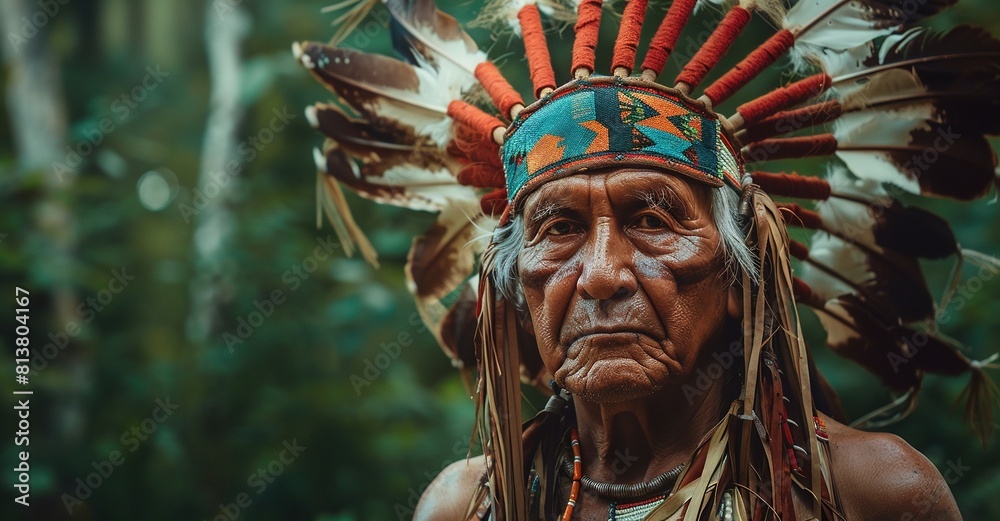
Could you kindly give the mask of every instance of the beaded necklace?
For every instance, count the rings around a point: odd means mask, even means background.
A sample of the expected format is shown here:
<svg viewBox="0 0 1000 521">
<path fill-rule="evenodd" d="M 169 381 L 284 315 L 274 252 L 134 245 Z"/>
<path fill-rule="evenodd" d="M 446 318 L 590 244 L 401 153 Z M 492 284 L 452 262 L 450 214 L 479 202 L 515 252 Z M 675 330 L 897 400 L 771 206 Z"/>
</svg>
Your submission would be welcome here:
<svg viewBox="0 0 1000 521">
<path fill-rule="evenodd" d="M 683 463 L 670 470 L 648 481 L 636 484 L 605 483 L 594 480 L 585 475 L 581 477 L 581 485 L 584 490 L 605 498 L 621 501 L 635 501 L 646 498 L 658 491 L 671 487 L 685 466 Z M 567 459 L 563 471 L 564 475 L 570 478 L 573 474 L 573 466 L 571 461 Z"/>
<path fill-rule="evenodd" d="M 562 521 L 570 521 L 578 499 L 581 483 L 588 483 L 587 488 L 599 495 L 612 497 L 608 515 L 609 521 L 628 521 L 645 519 L 646 515 L 661 504 L 666 498 L 668 494 L 661 494 L 643 499 L 645 496 L 672 486 L 683 469 L 684 463 L 648 482 L 642 483 L 637 487 L 617 487 L 612 484 L 597 482 L 582 475 L 582 460 L 577 431 L 575 427 L 570 430 L 570 443 L 573 455 L 572 466 L 572 484 L 566 508 L 561 518 Z"/>
<path fill-rule="evenodd" d="M 648 514 L 658 507 L 666 500 L 666 493 L 658 496 L 653 497 L 640 501 L 625 503 L 612 502 L 609 508 L 608 521 L 636 521 L 645 520 Z"/>
</svg>

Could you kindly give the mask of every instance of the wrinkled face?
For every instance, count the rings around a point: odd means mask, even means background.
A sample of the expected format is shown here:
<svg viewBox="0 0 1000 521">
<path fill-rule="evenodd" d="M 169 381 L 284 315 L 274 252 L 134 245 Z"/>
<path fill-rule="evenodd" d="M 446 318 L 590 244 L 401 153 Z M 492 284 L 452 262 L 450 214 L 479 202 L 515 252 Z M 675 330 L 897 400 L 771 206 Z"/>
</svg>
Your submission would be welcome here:
<svg viewBox="0 0 1000 521">
<path fill-rule="evenodd" d="M 680 177 L 654 171 L 622 169 L 566 177 L 545 183 L 526 199 L 524 207 L 525 234 L 519 264 L 521 281 L 542 360 L 559 384 L 575 395 L 593 401 L 610 403 L 640 398 L 671 385 L 679 385 L 694 371 L 699 354 L 709 343 L 718 342 L 727 316 L 738 314 L 738 306 L 726 286 L 721 238 L 711 216 L 711 188 Z"/>
</svg>

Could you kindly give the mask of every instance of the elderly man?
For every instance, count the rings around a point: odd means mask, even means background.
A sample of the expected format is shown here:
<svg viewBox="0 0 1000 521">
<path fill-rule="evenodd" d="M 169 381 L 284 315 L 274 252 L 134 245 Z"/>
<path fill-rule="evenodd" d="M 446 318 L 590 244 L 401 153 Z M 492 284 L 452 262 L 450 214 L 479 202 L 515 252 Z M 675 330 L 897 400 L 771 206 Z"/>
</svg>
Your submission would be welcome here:
<svg viewBox="0 0 1000 521">
<path fill-rule="evenodd" d="M 795 331 L 796 321 L 778 311 L 782 263 L 761 242 L 786 242 L 783 226 L 768 228 L 771 239 L 760 235 L 769 203 L 755 199 L 754 188 L 738 186 L 729 168 L 737 163 L 727 133 L 700 104 L 677 91 L 626 79 L 593 78 L 568 84 L 519 114 L 501 149 L 511 202 L 505 221 L 494 234 L 489 276 L 501 300 L 515 307 L 520 328 L 534 339 L 546 373 L 552 375 L 557 392 L 543 415 L 559 416 L 536 428 L 529 421 L 524 440 L 529 466 L 527 510 L 532 519 L 677 519 L 689 509 L 704 509 L 722 519 L 766 518 L 770 507 L 778 518 L 915 519 L 959 519 L 954 499 L 936 468 L 898 437 L 853 430 L 816 411 L 808 374 L 797 361 L 796 341 L 773 330 Z M 496 500 L 484 487 L 504 472 L 478 458 L 448 466 L 424 494 L 414 519 L 468 519 L 470 514 L 485 517 Z M 777 367 L 753 398 L 747 373 Z M 730 430 L 758 437 L 758 452 L 726 438 Z M 509 519 L 524 516 L 510 503 L 501 506 Z M 549 136 L 558 136 L 555 162 L 546 146 Z M 762 473 L 756 479 L 738 475 L 742 465 Z M 659 138 L 636 148 L 635 133 Z M 504 452 L 492 438 L 491 457 L 498 462 Z M 745 333 L 765 328 L 773 341 Z M 763 311 L 746 301 L 760 298 L 765 293 Z M 545 444 L 529 441 L 541 435 L 556 439 Z M 756 235 L 756 252 L 748 245 L 747 234 Z M 814 476 L 822 476 L 814 487 L 802 484 Z M 747 501 L 749 494 L 759 494 L 763 502 Z M 796 417 L 796 406 L 809 415 Z"/>
<path fill-rule="evenodd" d="M 696 382 L 698 374 L 712 374 L 714 365 L 738 342 L 743 303 L 731 270 L 745 268 L 747 250 L 737 229 L 734 196 L 664 170 L 624 167 L 572 175 L 545 183 L 526 198 L 523 213 L 507 239 L 518 253 L 512 291 L 523 294 L 525 327 L 534 334 L 546 368 L 572 397 L 584 474 L 591 482 L 631 486 L 647 483 L 689 461 L 706 435 L 717 425 L 740 389 L 738 371 L 723 366 L 727 377 L 714 379 L 706 390 Z M 835 476 L 840 512 L 846 520 L 961 519 L 953 498 L 940 473 L 928 460 L 896 436 L 854 430 L 820 414 L 829 438 L 831 472 Z M 483 456 L 456 462 L 444 470 L 425 492 L 414 520 L 464 520 L 486 470 Z M 648 499 L 641 497 L 626 501 L 603 495 L 592 487 L 577 497 L 574 519 L 607 519 L 614 505 Z M 562 514 L 569 497 L 571 475 L 552 475 L 553 498 L 542 518 L 551 519 Z M 797 490 L 794 519 L 808 519 L 810 499 Z M 648 496 L 662 496 L 674 483 L 663 483 Z"/>
<path fill-rule="evenodd" d="M 992 404 L 985 369 L 933 334 L 934 306 L 916 260 L 960 253 L 954 237 L 938 217 L 897 204 L 882 187 L 883 181 L 920 194 L 972 199 L 990 191 L 997 161 L 981 133 L 993 127 L 958 106 L 933 106 L 926 91 L 964 95 L 963 75 L 982 67 L 995 84 L 996 60 L 977 51 L 1000 46 L 985 32 L 937 52 L 938 35 L 919 29 L 895 36 L 903 24 L 947 8 L 946 1 L 904 12 L 902 2 L 879 0 L 877 9 L 835 0 L 800 1 L 786 13 L 778 4 L 750 1 L 734 6 L 670 87 L 656 83 L 697 1 L 675 0 L 663 18 L 637 75 L 632 74 L 647 2 L 627 2 L 611 60 L 612 77 L 594 74 L 602 1 L 578 0 L 578 13 L 565 13 L 559 2 L 492 2 L 484 15 L 519 27 L 537 101 L 527 104 L 455 21 L 426 0 L 387 0 L 397 49 L 407 62 L 316 44 L 294 45 L 297 58 L 361 117 L 324 103 L 309 109 L 308 119 L 331 139 L 317 157 L 319 170 L 375 201 L 441 213 L 438 221 L 412 248 L 406 272 L 421 313 L 457 366 L 478 368 L 477 406 L 483 455 L 448 466 L 422 496 L 415 515 L 417 520 L 630 519 L 738 520 L 797 519 L 958 519 L 956 503 L 937 469 L 898 437 L 855 430 L 840 423 L 836 397 L 812 362 L 803 340 L 796 303 L 815 309 L 835 351 L 863 365 L 903 396 L 901 411 L 912 405 L 924 373 L 971 374 L 970 413 L 986 436 Z M 730 118 L 715 109 L 791 48 L 824 71 L 742 104 Z M 691 95 L 730 47 L 755 10 L 786 26 L 695 98 Z M 539 11 L 559 20 L 576 17 L 571 81 L 557 87 Z M 836 154 L 847 166 L 834 168 L 829 179 L 746 170 L 745 163 Z M 367 247 L 335 180 L 325 176 L 326 208 L 346 243 Z M 914 178 L 907 155 L 932 145 L 944 126 L 958 143 Z M 522 425 L 520 384 L 551 381 L 552 396 L 543 410 Z M 789 239 L 784 221 L 820 231 L 810 247 Z M 828 123 L 845 114 L 835 132 L 783 138 L 774 136 Z M 772 202 L 770 195 L 816 200 L 816 211 Z M 487 112 L 465 102 L 482 88 L 498 110 Z M 482 227 L 492 229 L 486 249 L 466 248 Z M 996 89 L 976 88 L 985 105 Z M 921 63 L 960 65 L 924 70 Z M 835 82 L 842 90 L 818 99 Z M 793 274 L 791 256 L 803 261 Z M 361 19 L 357 10 L 340 18 Z"/>
</svg>

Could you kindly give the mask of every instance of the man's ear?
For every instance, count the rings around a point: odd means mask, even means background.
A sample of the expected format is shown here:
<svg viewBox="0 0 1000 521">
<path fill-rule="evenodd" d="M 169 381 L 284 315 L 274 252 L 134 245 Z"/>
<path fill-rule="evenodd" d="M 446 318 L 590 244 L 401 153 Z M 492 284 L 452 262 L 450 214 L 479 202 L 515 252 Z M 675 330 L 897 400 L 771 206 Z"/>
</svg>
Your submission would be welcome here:
<svg viewBox="0 0 1000 521">
<path fill-rule="evenodd" d="M 728 288 L 727 305 L 727 312 L 730 317 L 739 320 L 741 320 L 743 316 L 743 291 L 739 284 L 735 283 Z"/>
</svg>

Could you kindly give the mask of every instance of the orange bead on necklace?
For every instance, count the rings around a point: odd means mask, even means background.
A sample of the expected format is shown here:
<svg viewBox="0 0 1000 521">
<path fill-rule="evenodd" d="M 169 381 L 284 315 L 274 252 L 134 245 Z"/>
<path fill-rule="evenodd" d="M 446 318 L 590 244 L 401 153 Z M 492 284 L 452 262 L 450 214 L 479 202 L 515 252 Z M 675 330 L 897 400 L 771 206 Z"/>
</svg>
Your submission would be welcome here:
<svg viewBox="0 0 1000 521">
<path fill-rule="evenodd" d="M 575 427 L 570 430 L 571 445 L 573 453 L 573 479 L 569 497 L 566 508 L 562 517 L 562 521 L 570 521 L 572 517 L 580 489 L 580 483 L 582 475 L 582 461 L 577 431 Z"/>
</svg>

